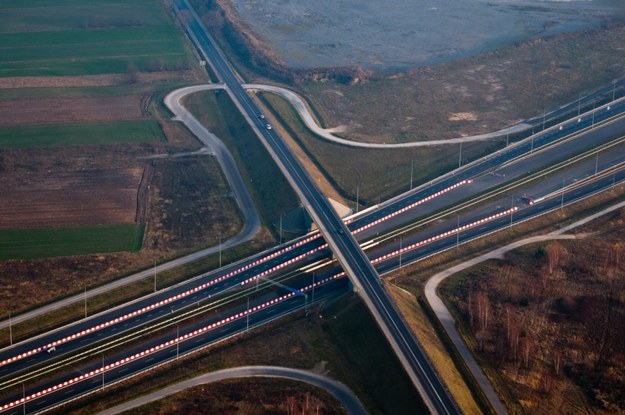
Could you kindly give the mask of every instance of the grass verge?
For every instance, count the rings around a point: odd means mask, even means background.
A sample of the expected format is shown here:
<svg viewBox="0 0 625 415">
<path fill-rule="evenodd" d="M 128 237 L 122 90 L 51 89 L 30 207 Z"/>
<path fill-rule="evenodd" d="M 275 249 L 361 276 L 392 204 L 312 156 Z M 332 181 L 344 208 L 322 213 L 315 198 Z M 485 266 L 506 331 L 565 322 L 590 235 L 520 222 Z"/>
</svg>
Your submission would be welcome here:
<svg viewBox="0 0 625 415">
<path fill-rule="evenodd" d="M 71 228 L 56 228 L 9 230 L 0 231 L 0 259 L 4 260 L 11 259 L 27 259 L 59 256 L 82 255 L 97 253 L 126 251 L 135 252 L 141 248 L 144 230 L 144 226 L 133 224 L 117 224 L 115 225 L 94 226 Z"/>
<path fill-rule="evenodd" d="M 127 121 L 79 123 L 69 124 L 46 124 L 0 127 L 0 148 L 60 147 L 82 145 L 97 145 L 131 143 L 163 142 L 167 141 L 157 120 L 129 120 Z"/>
<path fill-rule="evenodd" d="M 299 200 L 284 176 L 263 145 L 224 91 L 209 91 L 189 95 L 185 100 L 185 106 L 213 133 L 227 145 L 236 161 L 245 182 L 249 184 L 249 188 L 259 210 L 264 223 L 268 225 L 279 221 L 280 215 L 287 213 L 299 206 Z"/>
</svg>

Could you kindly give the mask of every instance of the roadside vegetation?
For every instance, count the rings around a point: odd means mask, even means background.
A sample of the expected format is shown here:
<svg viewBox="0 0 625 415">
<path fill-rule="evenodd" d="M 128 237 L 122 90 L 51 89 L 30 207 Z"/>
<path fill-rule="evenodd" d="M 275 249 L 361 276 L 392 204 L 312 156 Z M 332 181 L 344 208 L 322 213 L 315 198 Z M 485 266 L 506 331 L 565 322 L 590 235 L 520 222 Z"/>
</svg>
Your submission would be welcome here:
<svg viewBox="0 0 625 415">
<path fill-rule="evenodd" d="M 309 385 L 288 380 L 263 378 L 248 378 L 250 379 L 230 380 L 207 384 L 191 388 L 169 397 L 135 409 L 123 412 L 127 415 L 183 413 L 187 415 L 197 415 L 206 414 L 207 408 L 214 414 L 226 413 L 231 412 L 240 414 L 269 415 L 289 415 L 293 414 L 312 415 L 343 415 L 347 413 L 339 402 L 323 389 Z"/>
<path fill-rule="evenodd" d="M 513 413 L 533 413 L 537 414 L 590 412 L 597 413 L 618 413 L 624 410 L 625 353 L 621 336 L 625 329 L 625 318 L 623 277 L 625 272 L 621 258 L 622 241 L 625 236 L 625 210 L 591 224 L 584 230 L 593 234 L 576 241 L 555 241 L 529 245 L 509 253 L 503 261 L 489 261 L 464 272 L 446 284 L 443 292 L 456 315 L 467 342 L 510 406 Z"/>
<path fill-rule="evenodd" d="M 242 116 L 229 97 L 224 91 L 206 91 L 189 95 L 185 98 L 184 105 L 210 131 L 218 137 L 227 145 L 239 167 L 242 176 L 250 191 L 265 225 L 271 229 L 273 233 L 277 235 L 274 224 L 280 222 L 280 217 L 299 207 L 299 199 L 282 173 L 261 142 Z"/>
<path fill-rule="evenodd" d="M 448 279 L 440 288 L 442 295 L 455 316 L 466 342 L 476 354 L 477 360 L 512 413 L 566 413 L 590 410 L 601 414 L 602 407 L 615 409 L 614 402 L 619 401 L 612 392 L 619 390 L 616 386 L 598 381 L 592 385 L 574 386 L 571 378 L 578 375 L 564 371 L 564 359 L 558 376 L 554 376 L 552 354 L 561 351 L 562 356 L 575 356 L 587 364 L 592 363 L 592 351 L 574 348 L 567 351 L 566 345 L 582 343 L 589 339 L 581 330 L 582 326 L 572 328 L 570 317 L 560 316 L 558 296 L 566 297 L 570 294 L 576 300 L 585 296 L 584 291 L 572 295 L 574 290 L 588 290 L 588 296 L 594 298 L 595 289 L 601 291 L 606 276 L 583 275 L 587 267 L 578 268 L 577 264 L 569 263 L 572 276 L 565 278 L 556 278 L 539 272 L 547 263 L 548 248 L 551 242 L 521 249 L 510 254 L 502 261 L 489 261 Z M 612 205 L 623 197 L 623 185 L 549 214 L 487 237 L 479 239 L 407 266 L 386 276 L 388 283 L 401 287 L 393 289 L 401 311 L 415 329 L 415 334 L 423 343 L 438 369 L 452 385 L 449 386 L 459 402 L 480 402 L 479 392 L 455 350 L 443 337 L 443 342 L 431 334 L 432 327 L 441 333 L 427 304 L 423 304 L 423 288 L 427 279 L 438 272 L 516 239 L 546 233 Z M 598 232 L 578 241 L 557 242 L 563 246 L 584 246 L 583 252 L 602 252 L 599 246 L 608 247 L 620 239 L 619 214 L 596 222 L 578 232 Z M 517 360 L 510 359 L 508 355 L 500 355 L 507 349 L 505 324 L 509 315 L 518 329 Z M 478 297 L 488 306 L 488 331 L 481 330 L 475 310 L 468 307 L 478 307 Z M 530 371 L 521 363 L 521 341 L 532 341 Z M 546 278 L 558 294 L 545 303 L 542 294 L 540 275 Z M 606 366 L 604 376 L 615 373 L 613 381 L 620 385 L 621 375 Z M 596 393 L 606 401 L 600 404 L 591 396 Z M 575 364 L 570 359 L 567 367 L 593 367 Z M 515 301 L 510 300 L 509 293 L 515 293 Z M 596 256 L 595 260 L 601 262 L 603 255 Z M 578 254 L 570 251 L 568 259 Z M 614 312 L 621 308 L 614 303 Z M 614 313 L 613 324 L 619 320 Z M 543 388 L 549 385 L 550 391 Z"/>
</svg>

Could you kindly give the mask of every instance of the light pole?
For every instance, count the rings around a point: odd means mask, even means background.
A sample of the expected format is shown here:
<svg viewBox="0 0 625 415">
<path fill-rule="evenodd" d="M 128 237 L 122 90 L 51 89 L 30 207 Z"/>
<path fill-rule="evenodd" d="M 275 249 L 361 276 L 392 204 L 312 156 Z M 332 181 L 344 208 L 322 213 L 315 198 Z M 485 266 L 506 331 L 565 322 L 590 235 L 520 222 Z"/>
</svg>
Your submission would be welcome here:
<svg viewBox="0 0 625 415">
<path fill-rule="evenodd" d="M 459 215 L 457 215 L 457 227 L 456 232 L 457 236 L 456 247 L 458 250 L 459 246 L 459 238 L 460 232 L 459 219 Z"/>
<path fill-rule="evenodd" d="M 593 105 L 592 120 L 591 128 L 594 128 L 595 113 L 596 101 L 597 100 L 593 101 Z"/>
<path fill-rule="evenodd" d="M 249 317 L 250 313 L 249 302 L 249 295 L 247 298 L 246 319 L 246 332 L 250 331 L 249 330 Z"/>
<path fill-rule="evenodd" d="M 413 186 L 413 177 L 414 165 L 414 161 L 411 161 L 411 167 L 410 184 L 410 190 L 412 190 Z"/>
<path fill-rule="evenodd" d="M 12 321 L 11 312 L 9 309 L 9 329 L 10 341 L 10 345 L 14 344 L 13 343 L 12 338 Z"/>
<path fill-rule="evenodd" d="M 356 211 L 358 214 L 359 208 L 359 183 L 357 184 L 356 201 Z"/>
<path fill-rule="evenodd" d="M 511 196 L 511 201 L 510 218 L 510 227 L 514 226 L 513 225 L 513 216 L 514 200 L 514 196 Z"/>
<path fill-rule="evenodd" d="M 506 147 L 510 146 L 509 145 L 509 133 L 507 133 L 506 136 Z"/>
<path fill-rule="evenodd" d="M 282 224 L 283 216 L 284 215 L 280 214 L 280 218 L 279 235 L 279 240 L 280 246 L 282 243 Z"/>
<path fill-rule="evenodd" d="M 462 142 L 460 142 L 459 157 L 458 163 L 458 167 L 461 167 L 462 155 Z"/>
<path fill-rule="evenodd" d="M 86 320 L 87 316 L 87 285 L 85 285 L 84 290 L 84 317 Z"/>
<path fill-rule="evenodd" d="M 561 200 L 561 209 L 563 209 L 564 192 L 565 184 L 565 180 L 564 178 L 562 183 Z"/>
<path fill-rule="evenodd" d="M 581 93 L 579 93 L 578 96 L 578 116 L 580 115 L 581 111 Z"/>
<path fill-rule="evenodd" d="M 154 270 L 153 274 L 154 278 L 153 284 L 154 292 L 158 291 L 157 290 L 157 281 L 156 264 L 156 260 L 154 260 Z"/>
<path fill-rule="evenodd" d="M 104 374 L 105 370 L 104 361 L 104 357 L 102 353 L 101 358 L 101 364 L 102 382 L 102 388 L 104 388 L 105 382 Z"/>
<path fill-rule="evenodd" d="M 595 170 L 595 171 L 594 175 L 596 176 L 598 172 L 598 157 L 599 153 L 596 153 Z"/>
<path fill-rule="evenodd" d="M 616 80 L 613 80 L 613 90 L 612 101 L 616 100 L 615 99 L 615 92 L 616 84 Z"/>
<path fill-rule="evenodd" d="M 399 253 L 399 269 L 401 269 L 402 265 L 402 236 L 400 235 Z"/>
<path fill-rule="evenodd" d="M 221 238 L 221 234 L 219 237 L 219 243 L 218 241 L 219 249 L 218 247 L 219 255 L 219 268 L 223 267 L 222 266 L 222 251 Z"/>
<path fill-rule="evenodd" d="M 176 325 L 177 330 L 176 335 L 176 361 L 179 357 L 179 346 L 180 342 L 179 331 L 179 324 Z"/>
</svg>

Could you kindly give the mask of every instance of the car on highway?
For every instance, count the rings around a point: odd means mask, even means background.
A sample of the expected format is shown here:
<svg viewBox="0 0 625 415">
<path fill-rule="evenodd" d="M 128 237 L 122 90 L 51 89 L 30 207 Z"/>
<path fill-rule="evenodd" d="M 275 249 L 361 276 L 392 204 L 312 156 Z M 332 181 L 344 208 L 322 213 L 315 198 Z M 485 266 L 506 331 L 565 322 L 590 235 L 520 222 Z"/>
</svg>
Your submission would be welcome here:
<svg viewBox="0 0 625 415">
<path fill-rule="evenodd" d="M 525 194 L 521 196 L 521 201 L 527 205 L 533 205 L 534 201 L 533 197 L 532 197 L 529 195 Z"/>
<path fill-rule="evenodd" d="M 269 124 L 266 124 L 266 128 L 267 130 L 271 130 L 272 128 L 273 127 Z"/>
</svg>

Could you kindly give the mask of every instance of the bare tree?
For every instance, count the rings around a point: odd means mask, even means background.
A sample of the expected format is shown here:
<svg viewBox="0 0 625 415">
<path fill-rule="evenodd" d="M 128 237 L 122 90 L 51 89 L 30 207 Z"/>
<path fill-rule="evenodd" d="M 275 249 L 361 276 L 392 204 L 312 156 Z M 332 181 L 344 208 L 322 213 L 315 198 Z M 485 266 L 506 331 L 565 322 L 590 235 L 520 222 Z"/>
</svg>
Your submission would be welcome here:
<svg viewBox="0 0 625 415">
<path fill-rule="evenodd" d="M 563 252 L 563 247 L 559 242 L 555 241 L 550 243 L 547 250 L 547 254 L 549 267 L 549 274 L 551 275 L 557 268 L 560 264 L 561 259 Z"/>
<path fill-rule="evenodd" d="M 562 354 L 559 349 L 558 351 L 557 348 L 553 353 L 552 359 L 553 361 L 553 370 L 555 377 L 559 377 L 561 373 L 562 363 Z"/>
</svg>

